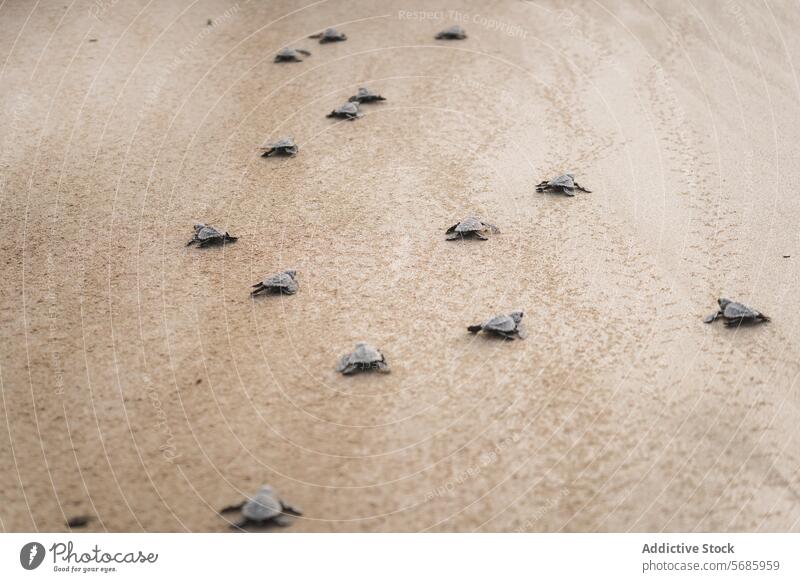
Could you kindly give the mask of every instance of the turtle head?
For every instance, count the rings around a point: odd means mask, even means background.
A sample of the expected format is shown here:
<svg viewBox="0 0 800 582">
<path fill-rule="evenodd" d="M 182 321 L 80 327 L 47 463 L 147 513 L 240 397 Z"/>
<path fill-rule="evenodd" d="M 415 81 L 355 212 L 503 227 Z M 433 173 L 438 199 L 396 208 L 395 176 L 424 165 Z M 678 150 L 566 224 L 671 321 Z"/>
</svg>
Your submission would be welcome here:
<svg viewBox="0 0 800 582">
<path fill-rule="evenodd" d="M 719 306 L 721 310 L 724 310 L 731 302 L 731 300 L 724 298 L 719 298 L 718 301 Z"/>
<path fill-rule="evenodd" d="M 291 277 L 294 278 L 296 277 L 296 270 L 286 270 L 285 273 Z"/>
<path fill-rule="evenodd" d="M 196 233 L 203 229 L 206 225 L 203 223 L 195 223 L 193 227 Z"/>
<path fill-rule="evenodd" d="M 525 314 L 521 311 L 517 311 L 510 313 L 509 316 L 510 317 L 518 324 L 522 319 L 524 315 Z"/>
</svg>

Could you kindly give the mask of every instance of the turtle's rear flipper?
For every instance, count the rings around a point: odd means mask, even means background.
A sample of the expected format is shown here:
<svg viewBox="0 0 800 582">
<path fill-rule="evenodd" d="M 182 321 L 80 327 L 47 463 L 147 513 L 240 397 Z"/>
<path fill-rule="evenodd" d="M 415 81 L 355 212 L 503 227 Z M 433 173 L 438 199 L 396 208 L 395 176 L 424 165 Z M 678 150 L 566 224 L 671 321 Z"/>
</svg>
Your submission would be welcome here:
<svg viewBox="0 0 800 582">
<path fill-rule="evenodd" d="M 757 319 L 762 322 L 767 322 L 771 321 L 770 317 L 767 316 L 763 314 L 759 314 L 758 318 Z"/>
<path fill-rule="evenodd" d="M 482 327 L 482 325 L 478 324 L 480 325 L 472 325 L 467 328 L 469 332 L 473 333 L 477 333 L 481 331 Z"/>
</svg>

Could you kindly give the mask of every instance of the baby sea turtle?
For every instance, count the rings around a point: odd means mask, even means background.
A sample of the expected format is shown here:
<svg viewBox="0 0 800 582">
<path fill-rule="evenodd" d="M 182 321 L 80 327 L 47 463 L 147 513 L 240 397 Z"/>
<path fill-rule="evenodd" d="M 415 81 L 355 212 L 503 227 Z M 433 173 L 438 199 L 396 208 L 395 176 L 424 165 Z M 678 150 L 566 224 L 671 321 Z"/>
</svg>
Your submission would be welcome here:
<svg viewBox="0 0 800 582">
<path fill-rule="evenodd" d="M 299 147 L 295 144 L 293 137 L 289 136 L 280 139 L 276 142 L 272 143 L 267 142 L 259 148 L 263 150 L 262 157 L 270 157 L 274 155 L 280 155 L 293 157 L 297 154 Z"/>
<path fill-rule="evenodd" d="M 466 32 L 463 28 L 458 25 L 454 25 L 438 33 L 435 38 L 441 40 L 441 39 L 452 40 L 458 40 L 467 38 Z"/>
<path fill-rule="evenodd" d="M 507 339 L 516 339 L 514 338 L 524 339 L 525 335 L 523 330 L 519 327 L 524 314 L 520 310 L 506 315 L 499 315 L 495 316 L 481 324 L 473 325 L 466 328 L 472 333 L 477 333 L 482 330 L 487 333 L 492 333 Z"/>
<path fill-rule="evenodd" d="M 717 312 L 711 314 L 704 318 L 704 323 L 711 323 L 717 319 L 722 317 L 726 326 L 737 326 L 743 324 L 769 322 L 770 318 L 746 305 L 723 298 L 718 299 L 719 309 Z"/>
<path fill-rule="evenodd" d="M 327 117 L 332 118 L 340 118 L 352 120 L 359 118 L 363 115 L 359 110 L 358 102 L 347 101 L 341 106 L 333 110 Z"/>
<path fill-rule="evenodd" d="M 294 49 L 286 47 L 277 52 L 274 59 L 274 62 L 302 62 L 300 55 L 308 57 L 312 54 L 308 51 L 303 49 Z"/>
<path fill-rule="evenodd" d="M 92 519 L 92 516 L 82 515 L 70 517 L 66 522 L 66 526 L 70 528 L 82 528 L 87 526 Z"/>
<path fill-rule="evenodd" d="M 355 95 L 350 97 L 349 100 L 350 102 L 365 103 L 369 103 L 377 101 L 385 101 L 386 99 L 382 96 L 378 94 L 372 92 L 368 89 L 364 87 L 360 87 Z"/>
<path fill-rule="evenodd" d="M 582 187 L 576 182 L 574 180 L 574 175 L 568 173 L 556 177 L 549 181 L 543 181 L 536 186 L 536 191 L 539 192 L 551 191 L 556 192 L 560 192 L 568 196 L 574 196 L 576 189 L 587 193 L 591 193 L 591 191 Z"/>
<path fill-rule="evenodd" d="M 298 284 L 296 280 L 296 271 L 292 270 L 285 271 L 266 277 L 262 281 L 252 286 L 255 289 L 250 293 L 254 296 L 263 293 L 265 294 L 270 293 L 291 295 L 296 293 L 298 289 Z"/>
<path fill-rule="evenodd" d="M 197 243 L 199 247 L 236 241 L 239 238 L 230 235 L 226 232 L 221 232 L 212 226 L 197 222 L 194 226 L 194 236 L 187 242 L 187 246 Z"/>
<path fill-rule="evenodd" d="M 386 373 L 390 371 L 384 355 L 376 348 L 364 342 L 359 342 L 352 353 L 346 354 L 341 357 L 336 367 L 336 371 L 346 375 L 359 371 L 376 370 Z"/>
<path fill-rule="evenodd" d="M 309 38 L 315 39 L 319 39 L 319 43 L 322 44 L 333 42 L 343 41 L 347 40 L 347 36 L 343 33 L 341 33 L 336 30 L 332 28 L 328 28 L 323 31 L 319 33 L 309 36 Z"/>
<path fill-rule="evenodd" d="M 489 240 L 485 235 L 487 232 L 498 233 L 500 232 L 498 228 L 492 224 L 486 223 L 475 217 L 468 217 L 447 229 L 446 234 L 446 240 L 455 240 L 459 238 L 463 238 L 474 237 L 480 240 Z"/>
<path fill-rule="evenodd" d="M 279 525 L 284 527 L 290 525 L 291 521 L 290 515 L 302 515 L 301 511 L 281 500 L 270 485 L 262 485 L 254 496 L 238 504 L 227 507 L 221 510 L 221 514 L 240 510 L 242 519 L 230 527 L 243 529 L 249 526 Z"/>
</svg>

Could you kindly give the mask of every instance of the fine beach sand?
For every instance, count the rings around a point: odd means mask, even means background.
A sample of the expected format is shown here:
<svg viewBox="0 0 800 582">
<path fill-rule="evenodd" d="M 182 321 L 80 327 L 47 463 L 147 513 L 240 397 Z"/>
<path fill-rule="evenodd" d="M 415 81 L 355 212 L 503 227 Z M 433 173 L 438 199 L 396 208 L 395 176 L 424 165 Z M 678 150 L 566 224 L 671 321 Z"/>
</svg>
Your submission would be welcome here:
<svg viewBox="0 0 800 582">
<path fill-rule="evenodd" d="M 515 1 L 465 2 L 375 1 L 30 2 L 13 0 L 0 4 L 0 244 L 3 276 L 0 297 L 0 531 L 63 531 L 68 516 L 91 515 L 90 531 L 226 531 L 228 523 L 215 512 L 268 482 L 305 513 L 287 531 L 800 531 L 800 312 L 796 305 L 800 282 L 800 80 L 800 13 L 792 2 L 597 2 Z M 738 330 L 701 323 L 721 295 L 744 301 L 772 317 L 770 324 Z M 336 359 L 362 339 L 384 350 L 393 373 L 342 377 L 334 371 Z M 528 339 L 506 343 L 468 334 L 465 326 L 513 309 L 524 309 Z M 286 267 L 297 269 L 301 290 L 293 297 L 249 298 L 250 284 Z M 362 84 L 388 97 L 353 123 L 324 117 Z M 444 242 L 444 229 L 472 213 L 499 225 L 502 232 L 486 241 Z M 241 238 L 235 244 L 202 250 L 185 246 L 195 221 L 209 222 Z M 594 193 L 569 197 L 534 193 L 535 183 L 567 170 Z M 260 143 L 291 134 L 301 147 L 297 158 L 259 158 Z M 303 63 L 274 64 L 272 55 L 286 44 L 313 52 Z M 323 45 L 306 37 L 330 25 L 348 34 L 347 42 Z M 434 41 L 434 33 L 457 22 L 469 33 L 465 41 Z"/>
</svg>

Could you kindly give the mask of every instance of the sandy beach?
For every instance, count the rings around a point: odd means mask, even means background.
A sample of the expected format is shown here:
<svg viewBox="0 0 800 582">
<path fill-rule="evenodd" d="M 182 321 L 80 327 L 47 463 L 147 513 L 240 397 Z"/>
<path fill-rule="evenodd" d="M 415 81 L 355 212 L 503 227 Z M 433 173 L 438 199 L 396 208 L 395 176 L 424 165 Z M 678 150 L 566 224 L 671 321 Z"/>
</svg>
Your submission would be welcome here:
<svg viewBox="0 0 800 582">
<path fill-rule="evenodd" d="M 304 513 L 284 531 L 545 531 L 800 531 L 800 312 L 796 304 L 800 282 L 800 80 L 800 13 L 791 2 L 720 2 L 388 1 L 207 0 L 31 2 L 13 0 L 0 3 L 0 389 L 0 531 L 66 531 L 66 518 L 89 515 L 88 531 L 228 531 L 218 511 L 268 483 Z M 768 324 L 737 329 L 702 323 L 720 296 L 740 300 L 771 316 Z M 359 340 L 381 347 L 393 372 L 342 377 L 334 365 Z M 466 326 L 515 309 L 525 310 L 526 340 L 505 342 L 467 333 Z M 501 229 L 487 241 L 444 241 L 444 230 L 469 214 L 483 217 Z M 387 97 L 353 122 L 325 117 L 363 85 Z M 296 268 L 298 294 L 251 299 L 250 288 L 267 274 Z M 185 246 L 197 221 L 210 223 L 240 238 L 232 244 L 204 249 Z M 568 170 L 593 193 L 573 196 L 535 193 L 536 183 Z M 261 158 L 259 145 L 292 134 L 301 149 L 295 158 Z M 303 62 L 275 64 L 272 57 L 284 45 L 312 52 Z M 347 33 L 347 42 L 320 44 L 308 36 L 330 26 Z M 434 41 L 437 31 L 460 24 L 469 36 L 461 41 Z"/>
</svg>

